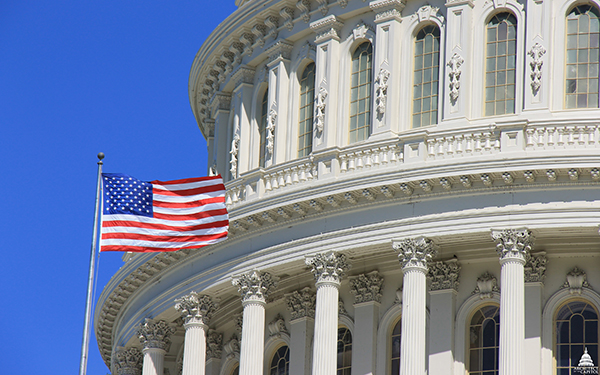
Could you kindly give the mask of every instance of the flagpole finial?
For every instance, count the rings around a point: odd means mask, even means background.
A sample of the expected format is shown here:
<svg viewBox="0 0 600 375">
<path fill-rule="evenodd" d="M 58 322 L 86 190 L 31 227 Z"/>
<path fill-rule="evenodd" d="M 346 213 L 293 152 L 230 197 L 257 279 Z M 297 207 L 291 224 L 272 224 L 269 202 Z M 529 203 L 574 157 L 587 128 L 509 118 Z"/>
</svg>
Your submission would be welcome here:
<svg viewBox="0 0 600 375">
<path fill-rule="evenodd" d="M 100 162 L 102 162 L 102 160 L 103 160 L 105 156 L 104 153 L 100 152 L 97 156 Z"/>
</svg>

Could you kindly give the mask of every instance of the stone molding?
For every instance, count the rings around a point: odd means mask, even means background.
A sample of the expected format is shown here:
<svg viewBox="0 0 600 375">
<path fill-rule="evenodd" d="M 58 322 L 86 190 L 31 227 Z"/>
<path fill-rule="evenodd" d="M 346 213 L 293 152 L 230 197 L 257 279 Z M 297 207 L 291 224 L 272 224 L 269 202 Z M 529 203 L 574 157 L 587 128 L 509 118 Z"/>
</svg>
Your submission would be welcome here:
<svg viewBox="0 0 600 375">
<path fill-rule="evenodd" d="M 534 239 L 532 232 L 525 228 L 515 229 L 493 230 L 492 229 L 491 234 L 492 239 L 497 243 L 496 248 L 501 261 L 501 262 L 514 259 L 521 261 L 524 263 L 529 256 L 529 254 L 533 247 Z"/>
<path fill-rule="evenodd" d="M 428 277 L 431 281 L 430 288 L 431 291 L 444 290 L 451 290 L 458 291 L 461 267 L 456 258 L 445 261 L 430 262 L 428 269 Z"/>
<path fill-rule="evenodd" d="M 286 327 L 284 318 L 281 314 L 277 314 L 273 321 L 270 322 L 267 326 L 268 331 L 270 337 L 275 337 L 280 338 L 282 334 L 290 335 Z"/>
<path fill-rule="evenodd" d="M 311 272 L 313 273 L 317 284 L 328 283 L 339 285 L 346 273 L 351 267 L 347 260 L 346 256 L 333 251 L 330 251 L 325 253 L 320 253 L 305 259 L 305 264 L 311 268 Z"/>
<path fill-rule="evenodd" d="M 115 352 L 113 358 L 113 362 L 118 375 L 141 375 L 143 362 L 143 355 L 139 349 L 134 347 L 130 348 L 125 348 L 119 347 Z"/>
<path fill-rule="evenodd" d="M 266 65 L 270 67 L 276 63 L 280 61 L 289 61 L 291 57 L 291 53 L 293 49 L 293 45 L 285 40 L 281 39 L 276 41 L 265 50 L 266 54 L 270 57 Z"/>
<path fill-rule="evenodd" d="M 525 275 L 525 282 L 539 282 L 543 283 L 545 278 L 546 266 L 548 260 L 546 256 L 545 257 L 545 252 L 535 254 L 531 254 L 524 267 Z"/>
<path fill-rule="evenodd" d="M 500 290 L 497 284 L 497 280 L 495 276 L 490 273 L 486 271 L 485 273 L 480 276 L 477 280 L 477 285 L 475 289 L 471 294 L 474 295 L 479 295 L 480 299 L 485 299 L 493 297 L 493 293 L 499 293 Z"/>
<path fill-rule="evenodd" d="M 566 280 L 562 287 L 563 288 L 569 288 L 570 294 L 575 294 L 582 295 L 582 288 L 587 288 L 591 289 L 591 287 L 587 281 L 587 275 L 585 271 L 576 266 L 576 267 L 571 270 L 566 276 Z"/>
<path fill-rule="evenodd" d="M 412 238 L 400 240 L 392 240 L 392 247 L 398 254 L 398 258 L 403 270 L 411 268 L 418 268 L 426 270 L 431 259 L 437 255 L 437 251 L 432 240 L 424 237 L 419 237 L 415 238 Z"/>
<path fill-rule="evenodd" d="M 214 313 L 219 306 L 218 302 L 213 300 L 209 295 L 201 295 L 193 291 L 191 293 L 176 300 L 175 308 L 181 315 L 184 320 L 184 324 L 192 323 L 193 322 L 208 325 Z"/>
<path fill-rule="evenodd" d="M 242 65 L 237 68 L 233 73 L 231 79 L 235 84 L 236 89 L 240 84 L 248 84 L 252 85 L 254 81 L 255 69 L 248 66 Z"/>
<path fill-rule="evenodd" d="M 376 269 L 374 271 L 349 278 L 350 286 L 350 292 L 354 297 L 354 305 L 366 302 L 372 302 L 381 303 L 382 292 L 384 279 Z"/>
<path fill-rule="evenodd" d="M 211 112 L 214 112 L 218 110 L 230 110 L 231 102 L 231 95 L 230 93 L 222 92 L 219 91 L 214 94 L 210 102 L 211 110 Z"/>
<path fill-rule="evenodd" d="M 315 43 L 319 44 L 327 41 L 331 39 L 340 40 L 339 33 L 344 24 L 336 18 L 335 15 L 331 15 L 310 23 L 310 28 L 317 34 L 315 39 Z"/>
<path fill-rule="evenodd" d="M 206 339 L 206 358 L 207 362 L 210 358 L 220 359 L 222 355 L 223 345 L 223 334 L 213 330 L 209 330 Z"/>
<path fill-rule="evenodd" d="M 223 350 L 226 358 L 230 359 L 234 358 L 239 355 L 240 351 L 240 342 L 237 335 L 233 334 L 229 340 L 228 342 L 223 345 Z"/>
<path fill-rule="evenodd" d="M 238 287 L 238 290 L 241 295 L 243 303 L 257 302 L 261 303 L 265 303 L 268 296 L 277 286 L 278 279 L 267 272 L 263 272 L 256 270 L 254 270 L 247 273 L 234 277 L 232 281 L 233 285 Z"/>
<path fill-rule="evenodd" d="M 303 318 L 315 318 L 316 294 L 310 287 L 306 287 L 300 290 L 295 291 L 285 296 L 287 309 L 291 314 L 291 319 L 292 321 Z"/>
<path fill-rule="evenodd" d="M 385 22 L 391 20 L 402 21 L 402 16 L 401 11 L 405 8 L 406 0 L 377 0 L 369 3 L 369 6 L 374 13 L 376 13 L 375 19 L 375 23 L 380 23 Z"/>
<path fill-rule="evenodd" d="M 138 337 L 144 349 L 159 349 L 168 351 L 171 341 L 170 336 L 175 332 L 175 328 L 171 326 L 164 320 L 155 321 L 150 319 L 146 319 L 138 326 Z"/>
</svg>

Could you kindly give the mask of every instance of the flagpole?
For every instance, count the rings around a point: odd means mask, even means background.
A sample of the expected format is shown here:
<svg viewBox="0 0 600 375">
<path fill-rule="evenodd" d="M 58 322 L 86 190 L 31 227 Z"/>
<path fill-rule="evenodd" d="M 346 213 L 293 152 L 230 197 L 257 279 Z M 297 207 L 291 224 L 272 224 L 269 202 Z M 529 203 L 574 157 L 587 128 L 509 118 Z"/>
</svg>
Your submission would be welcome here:
<svg viewBox="0 0 600 375">
<path fill-rule="evenodd" d="M 90 327 L 92 300 L 96 254 L 98 220 L 101 186 L 101 177 L 104 154 L 102 152 L 97 155 L 99 161 L 97 162 L 98 166 L 97 185 L 95 204 L 93 232 L 88 279 L 84 325 L 80 364 L 80 368 L 79 375 L 86 375 L 89 345 Z"/>
</svg>

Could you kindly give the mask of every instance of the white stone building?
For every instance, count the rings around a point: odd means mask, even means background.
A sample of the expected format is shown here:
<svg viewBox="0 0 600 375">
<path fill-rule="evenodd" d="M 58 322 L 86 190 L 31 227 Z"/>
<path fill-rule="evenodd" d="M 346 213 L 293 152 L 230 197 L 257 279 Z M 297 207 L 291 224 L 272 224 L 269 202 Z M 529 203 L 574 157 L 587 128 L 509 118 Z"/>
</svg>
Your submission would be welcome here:
<svg viewBox="0 0 600 375">
<path fill-rule="evenodd" d="M 208 144 L 210 173 L 221 173 L 226 182 L 231 234 L 227 241 L 200 250 L 124 256 L 125 263 L 103 290 L 95 316 L 95 330 L 102 355 L 113 374 L 302 375 L 464 375 L 506 375 L 575 374 L 581 358 L 589 372 L 598 364 L 598 312 L 600 308 L 600 145 L 598 81 L 600 2 L 563 0 L 428 0 L 236 0 L 239 8 L 217 27 L 198 52 L 191 70 L 189 88 L 190 104 Z"/>
</svg>

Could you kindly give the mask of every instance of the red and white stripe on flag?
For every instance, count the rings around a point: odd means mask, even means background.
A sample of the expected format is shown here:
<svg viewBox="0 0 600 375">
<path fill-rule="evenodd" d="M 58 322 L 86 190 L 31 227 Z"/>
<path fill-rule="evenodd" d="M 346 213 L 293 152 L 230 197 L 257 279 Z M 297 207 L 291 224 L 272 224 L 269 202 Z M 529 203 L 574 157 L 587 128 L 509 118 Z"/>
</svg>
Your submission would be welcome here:
<svg viewBox="0 0 600 375">
<path fill-rule="evenodd" d="M 143 182 L 123 174 L 103 174 L 104 188 L 100 247 L 101 251 L 156 252 L 198 248 L 219 242 L 227 238 L 229 221 L 225 203 L 225 189 L 221 176 L 215 176 L 167 181 Z"/>
</svg>

